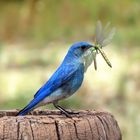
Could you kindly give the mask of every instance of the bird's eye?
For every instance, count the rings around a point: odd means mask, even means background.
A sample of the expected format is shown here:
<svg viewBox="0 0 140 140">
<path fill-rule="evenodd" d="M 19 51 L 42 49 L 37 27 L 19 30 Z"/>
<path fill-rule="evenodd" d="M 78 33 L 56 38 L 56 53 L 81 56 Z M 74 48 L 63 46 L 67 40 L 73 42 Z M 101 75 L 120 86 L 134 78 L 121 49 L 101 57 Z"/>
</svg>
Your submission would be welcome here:
<svg viewBox="0 0 140 140">
<path fill-rule="evenodd" d="M 86 48 L 86 46 L 81 46 L 81 50 L 83 50 L 83 52 Z"/>
</svg>

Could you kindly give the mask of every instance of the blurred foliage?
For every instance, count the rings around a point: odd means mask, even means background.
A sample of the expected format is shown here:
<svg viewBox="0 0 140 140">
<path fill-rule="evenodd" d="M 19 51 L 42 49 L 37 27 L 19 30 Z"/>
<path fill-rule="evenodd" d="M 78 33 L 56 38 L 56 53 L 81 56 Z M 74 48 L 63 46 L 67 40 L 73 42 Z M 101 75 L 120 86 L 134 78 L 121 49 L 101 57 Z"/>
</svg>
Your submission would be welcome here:
<svg viewBox="0 0 140 140">
<path fill-rule="evenodd" d="M 59 0 L 61 1 L 53 0 L 10 0 L 6 1 L 2 0 L 0 2 L 0 37 L 1 41 L 5 41 L 24 40 L 28 41 L 29 40 L 40 42 L 48 42 L 51 40 L 68 40 L 73 39 L 74 41 L 78 39 L 89 39 L 93 34 L 94 29 L 96 22 L 100 19 L 104 23 L 110 21 L 118 30 L 116 38 L 116 43 L 120 44 L 122 43 L 126 43 L 126 39 L 129 46 L 134 45 L 138 45 L 140 42 L 139 38 L 140 34 L 140 27 L 139 29 L 140 21 L 139 15 L 140 11 L 139 0 L 124 0 L 120 0 L 116 1 L 110 0 L 105 1 L 101 0 L 97 1 L 89 0 L 80 1 L 82 0 Z"/>
<path fill-rule="evenodd" d="M 57 67 L 58 67 L 66 53 L 68 48 L 73 42 L 81 40 L 93 42 L 94 38 L 94 31 L 97 20 L 101 20 L 105 25 L 109 20 L 112 26 L 116 26 L 117 30 L 113 43 L 105 49 L 113 65 L 112 70 L 107 66 L 100 55 L 98 55 L 98 69 L 95 73 L 93 65 L 90 67 L 85 75 L 85 79 L 83 84 L 78 93 L 70 98 L 65 100 L 60 103 L 67 108 L 88 109 L 102 109 L 107 110 L 113 114 L 118 121 L 122 131 L 124 140 L 139 140 L 140 134 L 140 114 L 139 110 L 140 100 L 140 39 L 140 20 L 139 16 L 140 10 L 140 0 L 116 0 L 118 1 L 110 0 L 105 1 L 101 0 L 96 1 L 90 0 L 58 0 L 0 0 L 0 96 L 0 109 L 9 109 L 22 108 L 32 99 L 35 92 L 46 82 Z M 48 105 L 49 109 L 54 107 L 52 105 Z"/>
</svg>

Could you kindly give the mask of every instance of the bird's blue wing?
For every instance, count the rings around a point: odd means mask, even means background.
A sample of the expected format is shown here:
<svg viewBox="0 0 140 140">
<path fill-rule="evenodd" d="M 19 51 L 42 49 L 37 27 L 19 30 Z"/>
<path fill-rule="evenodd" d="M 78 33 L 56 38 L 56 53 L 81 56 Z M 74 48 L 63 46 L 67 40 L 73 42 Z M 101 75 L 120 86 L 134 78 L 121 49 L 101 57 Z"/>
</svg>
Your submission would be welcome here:
<svg viewBox="0 0 140 140">
<path fill-rule="evenodd" d="M 35 95 L 33 100 L 23 109 L 16 115 L 24 115 L 28 113 L 30 111 L 40 102 L 46 97 L 50 95 L 53 92 L 64 84 L 68 81 L 70 80 L 70 79 L 76 71 L 77 70 L 77 66 L 71 65 L 61 65 L 57 70 L 52 76 L 47 83 L 44 84 L 38 91 Z"/>
<path fill-rule="evenodd" d="M 58 88 L 70 79 L 74 73 L 77 69 L 77 67 L 73 65 L 64 65 L 60 66 L 57 70 L 52 76 L 49 80 L 50 81 L 48 81 L 38 90 L 34 96 L 35 99 L 38 95 L 39 95 L 43 93 L 45 91 L 46 91 L 45 96 L 48 96 L 49 95 Z"/>
</svg>

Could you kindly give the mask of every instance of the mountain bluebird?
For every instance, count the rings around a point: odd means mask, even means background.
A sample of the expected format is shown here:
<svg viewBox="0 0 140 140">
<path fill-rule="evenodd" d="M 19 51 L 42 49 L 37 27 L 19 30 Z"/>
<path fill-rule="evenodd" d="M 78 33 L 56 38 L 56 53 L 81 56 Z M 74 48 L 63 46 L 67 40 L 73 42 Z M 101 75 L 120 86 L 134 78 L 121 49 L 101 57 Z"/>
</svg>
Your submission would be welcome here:
<svg viewBox="0 0 140 140">
<path fill-rule="evenodd" d="M 80 42 L 73 44 L 70 48 L 62 63 L 48 81 L 38 90 L 34 96 L 33 100 L 23 109 L 17 114 L 21 116 L 26 114 L 32 110 L 40 106 L 47 105 L 45 104 L 53 103 L 53 105 L 67 116 L 69 117 L 70 116 L 70 112 L 67 111 L 59 105 L 58 106 L 58 101 L 62 99 L 66 98 L 74 94 L 80 87 L 83 81 L 84 77 L 84 73 L 87 69 L 90 64 L 92 63 L 92 58 L 94 57 L 89 57 L 94 54 L 94 48 L 96 52 L 96 50 L 95 46 L 96 45 L 85 42 Z M 92 48 L 92 51 L 89 50 Z"/>
</svg>

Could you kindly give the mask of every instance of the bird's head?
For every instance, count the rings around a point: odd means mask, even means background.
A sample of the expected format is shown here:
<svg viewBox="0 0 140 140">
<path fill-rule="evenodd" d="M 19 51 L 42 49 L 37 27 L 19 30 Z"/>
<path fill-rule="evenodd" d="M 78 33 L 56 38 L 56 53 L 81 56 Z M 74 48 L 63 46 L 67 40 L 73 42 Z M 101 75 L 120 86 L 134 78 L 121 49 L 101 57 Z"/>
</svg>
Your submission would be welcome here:
<svg viewBox="0 0 140 140">
<path fill-rule="evenodd" d="M 76 62 L 80 62 L 79 61 L 83 63 L 84 63 L 85 68 L 85 72 L 87 69 L 94 60 L 95 71 L 97 68 L 96 57 L 96 53 L 97 55 L 99 51 L 100 52 L 107 64 L 111 67 L 112 67 L 112 66 L 109 60 L 102 49 L 102 46 L 101 45 L 96 43 L 97 44 L 91 44 L 87 42 L 80 42 L 76 43 L 71 46 L 69 51 L 71 55 L 72 54 L 78 61 Z"/>
<path fill-rule="evenodd" d="M 82 58 L 84 56 L 86 56 L 84 55 L 88 52 L 86 51 L 90 49 L 90 48 L 94 48 L 96 46 L 93 44 L 91 44 L 87 42 L 78 42 L 76 43 L 75 43 L 71 46 L 69 51 L 73 54 L 74 54 L 74 56 L 78 58 Z"/>
<path fill-rule="evenodd" d="M 73 57 L 72 57 L 71 57 L 71 55 L 72 53 L 72 56 L 74 56 L 75 59 L 74 62 L 77 62 L 75 61 L 76 59 L 79 64 L 79 61 L 83 63 L 84 63 L 85 68 L 85 72 L 86 71 L 88 67 L 96 57 L 96 50 L 97 52 L 96 46 L 95 44 L 91 44 L 87 42 L 76 42 L 78 43 L 74 43 L 70 48 L 68 54 L 70 54 L 70 58 L 71 58 L 72 58 L 72 61 L 73 61 Z"/>
</svg>

